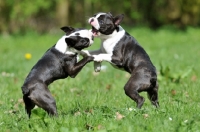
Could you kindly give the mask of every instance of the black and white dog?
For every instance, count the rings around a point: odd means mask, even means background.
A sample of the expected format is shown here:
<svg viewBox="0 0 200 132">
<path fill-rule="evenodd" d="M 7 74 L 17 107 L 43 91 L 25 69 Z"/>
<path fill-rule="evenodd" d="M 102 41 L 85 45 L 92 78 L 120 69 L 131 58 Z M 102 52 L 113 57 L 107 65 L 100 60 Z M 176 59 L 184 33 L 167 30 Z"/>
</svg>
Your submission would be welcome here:
<svg viewBox="0 0 200 132">
<path fill-rule="evenodd" d="M 53 115 L 57 115 L 57 112 L 56 103 L 49 90 L 47 86 L 57 79 L 63 79 L 68 77 L 69 76 L 73 78 L 76 76 L 87 63 L 93 61 L 94 57 L 90 56 L 84 58 L 78 62 L 77 61 L 77 53 L 84 48 L 86 48 L 90 46 L 93 42 L 93 36 L 91 31 L 84 29 L 75 29 L 71 27 L 62 27 L 64 28 L 60 28 L 67 34 L 58 40 L 58 41 L 55 45 L 48 50 L 46 52 L 40 60 L 35 64 L 26 78 L 24 83 L 22 87 L 23 97 L 23 99 L 25 103 L 25 109 L 30 119 L 31 111 L 35 106 L 36 105 L 44 109 L 48 114 Z"/>
<path fill-rule="evenodd" d="M 124 87 L 125 92 L 127 96 L 128 96 L 137 103 L 137 108 L 141 108 L 145 100 L 142 96 L 139 95 L 139 92 L 146 91 L 151 102 L 151 103 L 157 107 L 159 106 L 158 97 L 158 86 L 156 69 L 152 63 L 148 55 L 142 47 L 138 43 L 135 38 L 128 34 L 120 25 L 121 21 L 122 21 L 124 16 L 123 14 L 113 17 L 111 13 L 96 13 L 93 17 L 89 18 L 88 22 L 92 25 L 92 29 L 93 35 L 101 39 L 101 46 L 99 50 L 93 51 L 85 51 L 85 55 L 94 55 L 94 61 L 96 61 L 95 66 L 95 71 L 100 71 L 100 63 L 96 63 L 98 62 L 105 61 L 110 62 L 113 66 L 124 70 L 132 74 L 128 81 Z"/>
</svg>

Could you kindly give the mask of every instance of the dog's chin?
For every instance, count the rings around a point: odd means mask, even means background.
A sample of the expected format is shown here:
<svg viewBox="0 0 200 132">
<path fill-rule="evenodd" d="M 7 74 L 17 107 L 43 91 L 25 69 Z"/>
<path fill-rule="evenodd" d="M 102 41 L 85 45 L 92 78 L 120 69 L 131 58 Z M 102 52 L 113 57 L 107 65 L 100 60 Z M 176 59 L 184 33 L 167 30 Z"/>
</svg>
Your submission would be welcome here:
<svg viewBox="0 0 200 132">
<path fill-rule="evenodd" d="M 91 46 L 93 44 L 94 40 L 90 40 L 90 43 L 87 45 Z"/>
</svg>

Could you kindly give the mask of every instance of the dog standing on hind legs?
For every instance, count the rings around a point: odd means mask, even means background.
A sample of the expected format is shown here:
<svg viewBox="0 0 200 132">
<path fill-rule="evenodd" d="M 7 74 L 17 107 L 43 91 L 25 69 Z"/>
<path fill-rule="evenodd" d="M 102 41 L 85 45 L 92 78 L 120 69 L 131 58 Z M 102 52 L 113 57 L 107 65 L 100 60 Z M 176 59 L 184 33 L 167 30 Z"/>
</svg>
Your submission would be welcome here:
<svg viewBox="0 0 200 132">
<path fill-rule="evenodd" d="M 126 71 L 131 74 L 131 76 L 128 81 L 124 86 L 125 94 L 137 103 L 137 108 L 141 108 L 145 100 L 142 96 L 139 95 L 140 92 L 146 91 L 150 100 L 153 105 L 157 107 L 159 106 L 158 97 L 158 85 L 156 69 L 152 63 L 148 55 L 144 49 L 140 46 L 136 39 L 127 33 L 120 25 L 120 24 L 123 19 L 124 15 L 122 14 L 115 17 L 110 13 L 103 13 L 101 12 L 94 15 L 93 17 L 89 18 L 88 22 L 92 27 L 92 31 L 94 36 L 101 39 L 101 45 L 99 50 L 91 51 L 84 51 L 84 56 L 90 55 L 94 56 L 94 62 L 95 71 L 100 71 L 101 63 L 102 61 L 106 61 L 110 63 L 115 67 Z"/>
<path fill-rule="evenodd" d="M 43 109 L 50 115 L 57 115 L 57 111 L 55 99 L 54 99 L 49 90 L 48 87 L 52 82 L 58 79 L 63 79 L 68 77 L 69 76 L 73 78 L 77 75 L 86 64 L 90 62 L 94 59 L 92 56 L 85 57 L 77 63 L 77 53 L 81 52 L 82 49 L 85 48 L 89 47 L 93 42 L 93 36 L 91 31 L 84 29 L 75 29 L 71 27 L 62 27 L 64 28 L 60 28 L 67 34 L 58 40 L 58 41 L 55 45 L 48 50 L 46 52 L 40 60 L 35 64 L 26 78 L 22 87 L 23 98 L 25 105 L 25 109 L 30 119 L 31 113 L 31 111 L 35 106 L 36 105 Z"/>
</svg>

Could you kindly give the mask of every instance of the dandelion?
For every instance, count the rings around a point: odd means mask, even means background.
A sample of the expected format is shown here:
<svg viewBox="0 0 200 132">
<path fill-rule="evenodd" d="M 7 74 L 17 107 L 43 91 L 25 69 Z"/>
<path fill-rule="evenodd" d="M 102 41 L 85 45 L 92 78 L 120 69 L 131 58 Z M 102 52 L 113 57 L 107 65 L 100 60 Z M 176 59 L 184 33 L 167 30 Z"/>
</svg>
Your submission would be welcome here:
<svg viewBox="0 0 200 132">
<path fill-rule="evenodd" d="M 170 117 L 169 116 L 169 120 L 172 121 L 172 118 Z"/>
<path fill-rule="evenodd" d="M 32 56 L 30 53 L 26 53 L 25 55 L 25 59 L 30 60 Z"/>
</svg>

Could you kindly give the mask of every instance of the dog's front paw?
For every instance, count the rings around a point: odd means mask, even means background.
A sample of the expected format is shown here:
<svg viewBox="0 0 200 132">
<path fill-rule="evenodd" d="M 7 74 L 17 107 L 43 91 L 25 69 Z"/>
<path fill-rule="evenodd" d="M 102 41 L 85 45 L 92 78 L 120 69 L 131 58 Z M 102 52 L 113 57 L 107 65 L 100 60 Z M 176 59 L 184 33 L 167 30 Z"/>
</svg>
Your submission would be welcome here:
<svg viewBox="0 0 200 132">
<path fill-rule="evenodd" d="M 103 58 L 99 55 L 93 55 L 94 59 L 94 61 L 98 62 L 102 62 L 103 60 Z"/>
<path fill-rule="evenodd" d="M 101 63 L 99 62 L 94 62 L 94 71 L 96 72 L 100 72 L 101 70 Z"/>
</svg>

